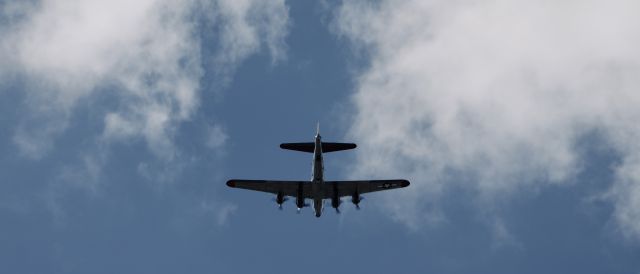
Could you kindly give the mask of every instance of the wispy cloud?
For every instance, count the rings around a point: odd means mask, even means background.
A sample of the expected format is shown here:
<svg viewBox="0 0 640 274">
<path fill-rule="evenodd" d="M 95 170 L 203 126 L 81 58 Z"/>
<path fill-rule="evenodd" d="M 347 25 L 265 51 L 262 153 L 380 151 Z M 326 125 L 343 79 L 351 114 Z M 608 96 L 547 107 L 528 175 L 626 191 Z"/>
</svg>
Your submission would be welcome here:
<svg viewBox="0 0 640 274">
<path fill-rule="evenodd" d="M 117 100 L 104 116 L 103 139 L 113 141 L 141 138 L 158 157 L 169 159 L 176 153 L 173 143 L 176 128 L 181 122 L 189 119 L 199 106 L 199 88 L 203 72 L 202 47 L 215 47 L 216 67 L 207 69 L 221 72 L 227 82 L 236 67 L 249 56 L 260 51 L 261 47 L 267 48 L 274 60 L 282 59 L 284 55 L 284 39 L 288 31 L 288 9 L 283 1 L 207 1 L 193 0 L 171 1 L 160 0 L 126 1 L 77 1 L 44 0 L 18 4 L 2 3 L 2 20 L 7 22 L 0 30 L 3 39 L 0 45 L 0 56 L 3 61 L 0 78 L 24 81 L 28 106 L 23 119 L 16 128 L 14 140 L 25 156 L 37 159 L 43 157 L 52 148 L 56 136 L 63 132 L 79 100 L 104 93 Z M 218 29 L 218 44 L 204 45 L 198 28 L 204 26 Z"/>
<path fill-rule="evenodd" d="M 91 127 L 77 132 L 85 136 L 73 136 L 74 140 L 82 140 L 77 149 L 65 152 L 64 162 L 56 163 L 57 169 L 42 191 L 45 203 L 59 225 L 65 222 L 65 202 L 68 195 L 78 190 L 92 198 L 101 196 L 100 186 L 107 176 L 102 169 L 108 167 L 111 148 L 117 143 L 140 143 L 146 145 L 150 155 L 140 151 L 141 158 L 130 161 L 140 180 L 154 182 L 150 189 L 160 191 L 172 185 L 163 182 L 175 181 L 195 158 L 176 145 L 178 130 L 183 123 L 192 119 L 200 106 L 203 76 L 208 73 L 207 83 L 216 82 L 216 87 L 223 87 L 231 81 L 234 71 L 247 58 L 262 51 L 269 53 L 274 63 L 286 57 L 285 40 L 289 25 L 288 9 L 284 1 L 234 0 L 178 0 L 107 1 L 93 0 L 42 0 L 38 1 L 5 1 L 0 3 L 0 61 L 1 97 L 5 87 L 19 87 L 25 101 L 16 102 L 19 112 L 13 128 L 13 142 L 27 159 L 41 160 L 52 154 L 61 136 L 69 129 L 77 130 L 77 116 L 91 116 Z M 227 138 L 222 126 L 205 122 L 206 136 L 195 134 L 200 146 L 219 151 Z M 233 206 L 222 206 L 215 217 L 221 225 L 234 210 Z M 203 210 L 196 204 L 188 204 L 194 211 Z"/>
<path fill-rule="evenodd" d="M 514 192 L 555 184 L 572 184 L 585 161 L 576 150 L 578 140 L 596 132 L 619 155 L 622 164 L 616 171 L 618 177 L 609 196 L 615 207 L 615 218 L 627 235 L 640 239 L 640 175 L 640 149 L 638 145 L 640 112 L 640 52 L 635 49 L 640 43 L 640 18 L 632 12 L 640 8 L 638 1 L 488 1 L 345 1 L 336 12 L 335 28 L 338 34 L 351 41 L 356 48 L 370 57 L 370 66 L 357 79 L 357 91 L 353 98 L 356 113 L 350 133 L 363 143 L 355 174 L 407 175 L 413 180 L 412 191 L 402 192 L 403 199 L 392 198 L 394 203 L 403 203 L 392 211 L 402 220 L 422 220 L 424 209 L 437 207 L 436 200 L 449 185 L 460 184 L 477 192 L 478 201 L 490 201 Z M 506 236 L 503 226 L 499 226 L 498 232 Z"/>
</svg>

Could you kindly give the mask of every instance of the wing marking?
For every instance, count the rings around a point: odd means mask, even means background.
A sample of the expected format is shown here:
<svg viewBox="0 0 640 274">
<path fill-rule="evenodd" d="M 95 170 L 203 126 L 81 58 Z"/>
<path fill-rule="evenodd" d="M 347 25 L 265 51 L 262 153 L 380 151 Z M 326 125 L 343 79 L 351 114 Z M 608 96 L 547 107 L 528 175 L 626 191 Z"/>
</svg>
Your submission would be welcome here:
<svg viewBox="0 0 640 274">
<path fill-rule="evenodd" d="M 328 199 L 334 197 L 337 193 L 338 197 L 351 196 L 357 193 L 362 194 L 367 193 L 407 187 L 411 183 L 407 180 L 399 179 L 395 179 L 391 180 L 369 180 L 347 181 L 326 181 L 325 195 L 324 199 Z"/>
</svg>

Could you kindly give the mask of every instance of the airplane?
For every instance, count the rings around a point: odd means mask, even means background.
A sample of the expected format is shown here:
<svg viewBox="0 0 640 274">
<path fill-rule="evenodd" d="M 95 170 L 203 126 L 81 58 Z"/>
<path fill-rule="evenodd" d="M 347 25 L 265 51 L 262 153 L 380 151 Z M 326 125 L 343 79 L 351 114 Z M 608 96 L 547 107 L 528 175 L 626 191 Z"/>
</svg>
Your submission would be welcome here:
<svg viewBox="0 0 640 274">
<path fill-rule="evenodd" d="M 312 199 L 316 218 L 320 217 L 323 211 L 324 199 L 331 199 L 331 205 L 339 215 L 340 212 L 339 207 L 342 202 L 340 198 L 346 196 L 351 196 L 351 202 L 355 205 L 356 209 L 360 209 L 359 204 L 363 199 L 361 194 L 398 188 L 403 188 L 409 186 L 410 182 L 404 179 L 382 180 L 336 181 L 325 181 L 323 174 L 324 169 L 323 162 L 323 153 L 354 149 L 356 144 L 348 143 L 322 142 L 319 132 L 319 124 L 318 124 L 314 142 L 296 143 L 282 143 L 279 148 L 290 150 L 313 153 L 312 172 L 312 176 L 310 181 L 287 181 L 265 180 L 254 180 L 232 179 L 227 181 L 227 186 L 234 188 L 238 188 L 271 193 L 276 195 L 275 200 L 281 210 L 283 203 L 290 197 L 295 198 L 298 214 L 303 207 L 310 206 L 306 203 L 306 199 Z"/>
</svg>

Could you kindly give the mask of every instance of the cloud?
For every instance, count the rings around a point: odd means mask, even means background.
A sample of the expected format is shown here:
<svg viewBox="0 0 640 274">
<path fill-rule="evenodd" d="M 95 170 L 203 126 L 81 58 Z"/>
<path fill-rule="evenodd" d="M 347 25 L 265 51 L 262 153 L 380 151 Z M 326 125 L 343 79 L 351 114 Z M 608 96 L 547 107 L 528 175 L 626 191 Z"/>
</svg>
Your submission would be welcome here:
<svg viewBox="0 0 640 274">
<path fill-rule="evenodd" d="M 214 126 L 208 126 L 207 129 L 207 134 L 206 138 L 205 143 L 206 146 L 211 149 L 214 150 L 220 149 L 225 143 L 228 138 L 227 134 L 224 131 L 221 127 L 217 125 L 212 125 Z"/>
<path fill-rule="evenodd" d="M 245 0 L 223 0 L 218 3 L 219 9 L 223 11 L 220 14 L 221 19 L 231 27 L 223 28 L 221 32 L 221 50 L 227 54 L 217 55 L 216 62 L 219 66 L 233 70 L 238 63 L 249 55 L 260 49 L 261 43 L 267 47 L 274 63 L 286 57 L 285 53 L 286 45 L 284 41 L 289 23 L 288 9 L 283 0 L 271 1 Z M 260 42 L 261 39 L 265 41 Z"/>
<path fill-rule="evenodd" d="M 68 220 L 67 211 L 74 210 L 68 205 L 69 198 L 78 193 L 93 203 L 121 199 L 110 195 L 109 190 L 124 185 L 122 181 L 110 182 L 107 188 L 101 183 L 114 178 L 106 171 L 123 164 L 135 167 L 130 174 L 119 177 L 138 182 L 153 182 L 149 189 L 161 192 L 185 194 L 172 183 L 190 175 L 198 159 L 193 146 L 179 148 L 180 127 L 194 118 L 201 104 L 201 92 L 219 92 L 232 78 L 237 67 L 252 55 L 267 51 L 274 63 L 285 58 L 285 39 L 288 33 L 288 9 L 284 1 L 184 0 L 101 1 L 97 0 L 0 1 L 0 83 L 0 96 L 15 98 L 18 112 L 7 131 L 13 133 L 12 140 L 22 156 L 35 160 L 53 160 L 54 171 L 43 170 L 46 183 L 34 190 L 50 212 L 56 225 L 64 226 Z M 203 132 L 189 132 L 197 136 L 197 146 L 211 149 L 208 154 L 219 155 L 227 136 L 220 124 L 203 123 L 186 127 L 204 128 Z M 119 161 L 109 161 L 112 145 L 117 143 L 145 144 L 150 154 L 138 150 Z M 223 224 L 235 208 L 216 201 L 221 206 L 215 216 L 217 223 Z M 18 209 L 40 203 L 23 197 L 20 203 L 8 202 L 0 207 Z M 187 203 L 183 207 L 188 212 L 205 210 L 196 204 Z"/>
<path fill-rule="evenodd" d="M 161 158 L 171 159 L 175 153 L 173 138 L 180 123 L 189 119 L 199 106 L 200 81 L 204 73 L 202 47 L 215 47 L 216 67 L 207 69 L 220 72 L 228 80 L 236 67 L 248 57 L 266 46 L 274 61 L 284 58 L 284 39 L 288 32 L 288 10 L 283 1 L 215 1 L 185 0 L 177 1 L 155 0 L 130 1 L 66 0 L 44 0 L 16 3 L 10 1 L 1 5 L 0 20 L 4 22 L 0 30 L 3 39 L 0 43 L 0 53 L 3 63 L 0 73 L 0 79 L 19 81 L 25 84 L 25 115 L 16 127 L 14 142 L 25 156 L 36 159 L 43 157 L 53 147 L 56 137 L 66 130 L 79 101 L 86 100 L 89 104 L 104 105 L 105 101 L 93 98 L 109 98 L 113 100 L 106 108 L 102 138 L 107 141 L 143 139 L 151 151 Z M 216 30 L 218 44 L 205 44 L 199 30 L 202 25 Z"/>
<path fill-rule="evenodd" d="M 217 226 L 222 226 L 228 224 L 230 218 L 236 211 L 238 207 L 234 204 L 227 204 L 221 205 L 205 201 L 204 200 L 201 204 L 202 209 L 206 212 L 214 212 L 213 217 L 214 215 Z"/>
<path fill-rule="evenodd" d="M 623 0 L 605 2 L 599 1 L 382 1 L 373 3 L 368 1 L 345 1 L 335 12 L 334 31 L 353 44 L 355 49 L 369 57 L 370 63 L 356 79 L 357 89 L 353 99 L 355 114 L 350 134 L 361 141 L 361 148 L 354 175 L 373 174 L 380 176 L 408 176 L 413 180 L 412 191 L 397 193 L 393 202 L 401 204 L 391 210 L 398 219 L 412 225 L 427 217 L 421 212 L 437 211 L 439 197 L 453 185 L 474 189 L 476 199 L 485 207 L 516 192 L 531 191 L 551 184 L 572 185 L 587 160 L 578 151 L 579 141 L 596 134 L 619 155 L 622 164 L 616 169 L 616 179 L 608 196 L 615 208 L 614 217 L 626 235 L 640 240 L 640 174 L 640 149 L 638 144 L 640 112 L 640 52 L 636 49 L 640 42 L 640 19 L 632 12 L 640 8 L 640 2 Z"/>
</svg>

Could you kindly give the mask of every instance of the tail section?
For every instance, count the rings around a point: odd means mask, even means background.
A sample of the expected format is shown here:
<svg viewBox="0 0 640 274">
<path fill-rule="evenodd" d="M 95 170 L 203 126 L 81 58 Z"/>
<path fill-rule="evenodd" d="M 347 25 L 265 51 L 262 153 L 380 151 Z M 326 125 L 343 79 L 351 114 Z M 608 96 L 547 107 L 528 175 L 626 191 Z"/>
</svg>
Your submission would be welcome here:
<svg viewBox="0 0 640 274">
<path fill-rule="evenodd" d="M 344 143 L 326 142 L 322 142 L 322 151 L 323 153 L 339 151 L 353 149 L 357 147 L 357 145 L 353 143 Z M 304 152 L 313 153 L 314 151 L 314 143 L 309 142 L 307 143 L 284 143 L 280 145 L 280 148 L 284 149 Z"/>
<path fill-rule="evenodd" d="M 290 150 L 305 152 L 310 153 L 314 153 L 315 147 L 315 142 L 303 142 L 301 143 L 284 143 L 280 144 L 280 148 Z M 352 143 L 347 143 L 325 142 L 321 142 L 321 148 L 323 153 L 330 152 L 339 151 L 352 149 L 356 148 L 356 144 Z M 316 142 L 320 141 L 320 133 L 319 135 L 320 128 L 319 121 L 317 124 L 315 140 Z"/>
</svg>

